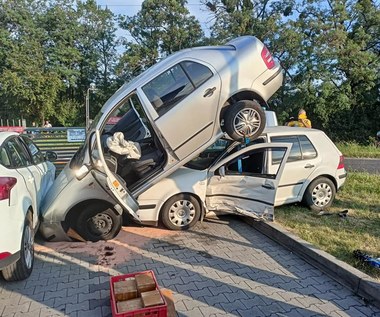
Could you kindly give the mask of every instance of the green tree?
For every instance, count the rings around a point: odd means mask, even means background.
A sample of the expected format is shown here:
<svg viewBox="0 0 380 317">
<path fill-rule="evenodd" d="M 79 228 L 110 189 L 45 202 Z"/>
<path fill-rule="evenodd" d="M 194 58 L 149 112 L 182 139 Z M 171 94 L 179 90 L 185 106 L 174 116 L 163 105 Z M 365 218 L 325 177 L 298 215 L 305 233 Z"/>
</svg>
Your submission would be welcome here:
<svg viewBox="0 0 380 317">
<path fill-rule="evenodd" d="M 378 4 L 370 0 L 349 1 L 327 0 L 307 0 L 295 3 L 291 2 L 236 0 L 216 0 L 208 3 L 208 8 L 214 13 L 215 21 L 212 34 L 219 43 L 232 37 L 249 34 L 254 35 L 261 39 L 280 60 L 285 72 L 285 82 L 283 88 L 272 98 L 271 102 L 282 121 L 291 114 L 295 115 L 300 107 L 305 108 L 312 119 L 313 126 L 324 129 L 334 138 L 365 140 L 379 128 L 379 60 L 380 16 Z"/>
<path fill-rule="evenodd" d="M 347 1 L 305 1 L 300 9 L 299 19 L 294 25 L 298 34 L 302 34 L 301 44 L 298 55 L 298 62 L 291 68 L 294 75 L 293 85 L 295 89 L 293 93 L 301 106 L 306 108 L 313 119 L 314 126 L 324 129 L 333 137 L 339 139 L 356 139 L 360 141 L 368 140 L 369 136 L 374 135 L 379 118 L 377 109 L 378 103 L 378 94 L 380 67 L 379 51 L 380 25 L 380 10 L 369 0 L 355 2 Z"/>
<path fill-rule="evenodd" d="M 24 117 L 34 121 L 42 122 L 44 118 L 48 118 L 55 124 L 73 125 L 84 124 L 85 113 L 84 106 L 86 92 L 91 82 L 97 83 L 98 93 L 91 97 L 93 116 L 113 91 L 116 80 L 114 69 L 117 60 L 115 32 L 115 16 L 107 9 L 100 9 L 94 0 L 83 1 L 67 0 L 43 1 L 34 0 L 32 1 L 1 1 L 0 6 L 0 58 L 0 100 L 6 112 L 22 113 Z"/>
<path fill-rule="evenodd" d="M 91 83 L 96 83 L 96 94 L 91 94 L 90 113 L 90 117 L 94 117 L 104 103 L 113 93 L 116 89 L 118 84 L 115 74 L 115 69 L 118 59 L 116 33 L 116 16 L 107 8 L 103 9 L 97 5 L 95 0 L 89 0 L 82 3 L 78 2 L 78 13 L 80 17 L 80 31 L 77 40 L 77 45 L 81 55 L 79 65 L 79 76 L 76 89 L 78 93 L 77 100 L 84 101 L 86 92 Z"/>
<path fill-rule="evenodd" d="M 128 32 L 129 36 L 134 40 L 124 40 L 125 52 L 120 59 L 119 68 L 120 75 L 125 79 L 129 79 L 157 62 L 157 60 L 181 49 L 199 45 L 204 36 L 200 25 L 194 16 L 190 15 L 188 10 L 185 6 L 186 0 L 145 0 L 140 11 L 134 17 L 120 17 L 120 27 Z"/>
<path fill-rule="evenodd" d="M 42 44 L 44 41 L 44 31 L 40 26 L 36 18 L 45 8 L 43 4 L 26 1 L 4 1 L 0 3 L 1 22 L 1 53 L 2 61 L 0 65 L 0 96 L 3 107 L 14 114 L 20 114 L 25 118 L 32 117 L 37 118 L 41 121 L 54 112 L 54 101 L 60 88 L 60 80 L 56 73 L 50 69 L 46 67 L 46 60 L 44 48 Z"/>
</svg>

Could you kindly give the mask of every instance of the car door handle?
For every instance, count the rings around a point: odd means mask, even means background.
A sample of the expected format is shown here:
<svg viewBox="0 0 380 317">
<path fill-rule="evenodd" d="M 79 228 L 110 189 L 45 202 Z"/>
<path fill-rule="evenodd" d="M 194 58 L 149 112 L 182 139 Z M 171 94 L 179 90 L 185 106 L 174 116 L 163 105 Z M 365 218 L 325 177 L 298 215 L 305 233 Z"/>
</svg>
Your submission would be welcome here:
<svg viewBox="0 0 380 317">
<path fill-rule="evenodd" d="M 216 89 L 216 87 L 212 87 L 214 88 L 208 88 L 205 92 L 203 96 L 204 97 L 208 97 L 212 96 L 214 92 Z"/>
<path fill-rule="evenodd" d="M 303 167 L 306 168 L 312 168 L 316 166 L 311 164 L 307 164 Z"/>
<path fill-rule="evenodd" d="M 267 184 L 263 184 L 262 187 L 270 190 L 274 190 L 276 188 L 272 186 Z"/>
</svg>

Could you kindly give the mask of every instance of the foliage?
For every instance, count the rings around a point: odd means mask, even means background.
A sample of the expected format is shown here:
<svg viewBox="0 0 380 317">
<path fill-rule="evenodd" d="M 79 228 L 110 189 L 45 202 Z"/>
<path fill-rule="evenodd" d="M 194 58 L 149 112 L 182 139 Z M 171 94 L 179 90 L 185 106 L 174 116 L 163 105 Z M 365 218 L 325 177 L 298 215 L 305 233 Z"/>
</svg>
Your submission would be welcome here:
<svg viewBox="0 0 380 317">
<path fill-rule="evenodd" d="M 188 13 L 186 0 L 144 0 L 141 9 L 135 16 L 116 16 L 108 9 L 99 8 L 95 0 L 18 0 L 5 0 L 0 2 L 0 117 L 21 114 L 30 121 L 41 121 L 48 117 L 55 124 L 84 124 L 85 117 L 84 104 L 87 90 L 91 82 L 96 83 L 97 91 L 90 96 L 90 117 L 94 116 L 104 102 L 122 82 L 131 79 L 167 55 L 184 48 L 206 44 L 223 44 L 232 38 L 243 35 L 254 35 L 261 39 L 280 62 L 284 70 L 285 84 L 269 102 L 282 124 L 289 116 L 295 116 L 299 108 L 305 108 L 314 127 L 323 129 L 335 141 L 356 141 L 364 144 L 380 130 L 380 13 L 378 0 L 258 0 L 203 0 L 203 8 L 208 10 L 212 25 L 210 38 L 205 38 L 198 19 Z M 117 22 L 123 35 L 121 39 L 116 38 Z"/>
<path fill-rule="evenodd" d="M 380 281 L 380 274 L 379 270 L 365 265 L 354 257 L 353 250 L 360 249 L 366 251 L 370 254 L 380 256 L 380 237 L 379 233 L 380 221 L 380 197 L 378 194 L 380 191 L 380 178 L 376 175 L 371 175 L 367 173 L 350 173 L 346 182 L 342 189 L 338 194 L 335 202 L 330 210 L 331 215 L 327 216 L 320 216 L 315 212 L 309 211 L 306 207 L 294 206 L 283 206 L 276 208 L 275 213 L 277 222 L 294 232 L 302 238 L 323 250 L 376 278 Z M 338 216 L 338 212 L 344 209 L 349 209 L 348 218 L 342 218 Z"/>
<path fill-rule="evenodd" d="M 203 32 L 199 23 L 194 16 L 190 15 L 188 10 L 185 6 L 186 0 L 145 0 L 142 4 L 142 8 L 135 16 L 129 17 L 120 16 L 120 27 L 128 32 L 133 39 L 133 41 L 124 40 L 125 52 L 121 58 L 119 65 L 119 74 L 126 79 L 130 79 L 154 64 L 160 59 L 165 57 L 181 49 L 192 47 L 198 45 L 203 36 Z"/>
<path fill-rule="evenodd" d="M 4 1 L 0 3 L 0 40 L 2 44 L 0 48 L 0 86 L 0 101 L 5 112 L 17 114 L 21 113 L 24 118 L 42 123 L 48 117 L 54 125 L 71 124 L 76 125 L 84 123 L 84 102 L 85 94 L 90 83 L 95 81 L 109 96 L 114 80 L 114 66 L 116 62 L 116 50 L 114 16 L 109 10 L 102 10 L 98 8 L 94 0 L 89 0 L 83 3 L 72 0 L 36 1 L 23 1 Z M 98 102 L 103 103 L 104 97 Z"/>
<path fill-rule="evenodd" d="M 356 142 L 340 142 L 336 144 L 339 149 L 343 154 L 345 157 L 364 158 L 380 158 L 380 147 L 376 147 L 374 139 L 367 145 L 363 145 L 359 144 Z"/>
<path fill-rule="evenodd" d="M 216 17 L 212 35 L 220 42 L 235 36 L 249 34 L 257 36 L 264 41 L 280 60 L 285 72 L 285 84 L 282 90 L 272 99 L 272 103 L 282 122 L 291 115 L 295 116 L 299 108 L 305 108 L 315 127 L 323 129 L 334 139 L 343 140 L 353 139 L 364 142 L 379 129 L 380 113 L 379 109 L 380 75 L 380 17 L 379 4 L 370 0 L 347 1 L 327 0 L 306 0 L 302 2 L 284 1 L 215 0 L 207 6 Z"/>
</svg>

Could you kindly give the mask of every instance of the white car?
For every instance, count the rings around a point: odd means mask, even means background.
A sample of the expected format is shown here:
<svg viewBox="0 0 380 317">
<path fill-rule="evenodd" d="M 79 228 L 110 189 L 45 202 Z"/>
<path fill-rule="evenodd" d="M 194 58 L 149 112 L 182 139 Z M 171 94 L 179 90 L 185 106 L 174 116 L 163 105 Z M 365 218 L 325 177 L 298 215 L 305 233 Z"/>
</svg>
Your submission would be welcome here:
<svg viewBox="0 0 380 317">
<path fill-rule="evenodd" d="M 261 137 L 244 147 L 238 143 L 226 140 L 220 140 L 180 169 L 139 196 L 138 200 L 140 208 L 138 212 L 139 217 L 144 224 L 157 225 L 160 219 L 167 228 L 178 230 L 184 230 L 194 225 L 201 217 L 209 214 L 230 212 L 273 219 L 273 207 L 302 201 L 313 210 L 321 210 L 330 206 L 334 199 L 336 192 L 344 183 L 346 176 L 342 154 L 324 132 L 314 129 L 282 127 L 267 127 Z M 291 149 L 281 177 L 283 153 L 274 148 L 277 143 L 290 145 Z M 241 161 L 237 160 L 241 153 Z"/>
<path fill-rule="evenodd" d="M 33 268 L 34 256 L 34 234 L 37 229 L 39 221 L 39 211 L 41 203 L 49 188 L 53 183 L 55 175 L 55 166 L 45 158 L 36 145 L 26 135 L 22 135 L 12 132 L 0 132 L 0 208 L 1 212 L 0 233 L 0 270 L 5 280 L 21 280 L 27 278 L 30 274 Z M 50 160 L 56 159 L 56 153 L 48 151 L 46 155 Z"/>
</svg>

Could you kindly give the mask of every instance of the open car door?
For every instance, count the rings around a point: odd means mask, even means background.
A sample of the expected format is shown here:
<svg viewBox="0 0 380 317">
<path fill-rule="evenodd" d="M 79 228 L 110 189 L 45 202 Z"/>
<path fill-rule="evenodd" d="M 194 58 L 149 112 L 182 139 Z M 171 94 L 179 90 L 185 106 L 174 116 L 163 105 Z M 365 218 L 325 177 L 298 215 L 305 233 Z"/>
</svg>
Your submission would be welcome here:
<svg viewBox="0 0 380 317">
<path fill-rule="evenodd" d="M 220 211 L 230 213 L 240 214 L 257 218 L 262 218 L 270 220 L 274 220 L 274 205 L 276 192 L 284 167 L 286 161 L 290 151 L 291 144 L 283 143 L 272 144 L 266 143 L 262 144 L 247 146 L 239 150 L 223 159 L 210 168 L 209 173 L 209 182 L 207 188 L 206 201 L 206 205 L 209 211 Z"/>
<path fill-rule="evenodd" d="M 136 213 L 139 207 L 137 202 L 128 190 L 125 181 L 116 173 L 116 169 L 117 163 L 115 158 L 110 158 L 107 163 L 103 153 L 103 152 L 99 130 L 96 130 L 96 140 L 95 145 L 90 154 L 91 158 L 91 163 L 93 168 L 92 173 L 94 177 L 103 188 L 106 192 L 115 198 L 116 202 L 120 203 L 123 209 L 129 213 L 134 219 L 140 222 L 140 220 Z M 111 171 L 110 167 L 114 166 L 114 171 Z"/>
</svg>

